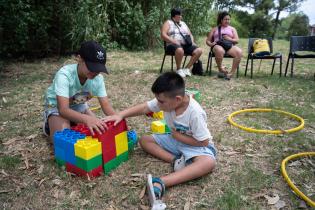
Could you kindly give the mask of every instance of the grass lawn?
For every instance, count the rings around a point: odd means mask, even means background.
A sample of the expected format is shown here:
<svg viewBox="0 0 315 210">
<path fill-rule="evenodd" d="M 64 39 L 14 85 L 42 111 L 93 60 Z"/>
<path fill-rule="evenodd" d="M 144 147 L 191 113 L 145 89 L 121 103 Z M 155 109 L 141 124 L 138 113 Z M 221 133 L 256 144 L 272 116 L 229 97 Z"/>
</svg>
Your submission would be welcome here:
<svg viewBox="0 0 315 210">
<path fill-rule="evenodd" d="M 207 209 L 270 209 L 285 205 L 284 209 L 296 209 L 304 204 L 289 188 L 280 173 L 281 160 L 292 154 L 308 151 L 315 151 L 315 82 L 313 78 L 315 71 L 315 59 L 296 59 L 294 77 L 279 77 L 279 63 L 276 63 L 274 75 L 270 76 L 272 61 L 263 60 L 258 71 L 260 60 L 254 60 L 254 78 L 244 77 L 247 54 L 247 39 L 242 39 L 239 45 L 244 53 L 240 68 L 240 76 L 229 81 L 216 78 L 217 71 L 214 64 L 212 76 L 186 78 L 186 86 L 199 89 L 202 95 L 201 103 L 208 116 L 208 125 L 218 149 L 218 163 L 214 172 L 202 178 L 168 189 L 164 199 L 169 209 Z M 81 178 L 73 177 L 55 164 L 52 145 L 42 134 L 43 96 L 57 69 L 66 63 L 71 63 L 74 59 L 68 57 L 44 59 L 33 62 L 16 62 L 8 64 L 0 72 L 0 208 L 5 209 L 148 209 L 148 199 L 143 195 L 146 173 L 152 173 L 155 177 L 172 172 L 170 165 L 145 154 L 138 146 L 133 153 L 130 160 L 122 165 L 109 176 L 102 176 L 91 181 Z M 151 85 L 158 75 L 163 55 L 162 48 L 151 51 L 136 52 L 114 51 L 108 52 L 108 66 L 112 71 L 106 78 L 107 91 L 114 108 L 120 110 L 152 98 Z M 255 107 L 281 109 L 305 118 L 305 128 L 297 133 L 278 135 L 271 135 L 248 133 L 227 124 L 227 116 L 237 110 Z M 300 189 L 313 200 L 315 200 L 315 157 L 309 157 L 290 162 L 288 166 L 289 175 Z M 267 129 L 288 129 L 298 125 L 294 120 L 277 114 L 257 113 L 240 115 L 234 118 L 238 123 L 251 127 Z M 152 119 L 141 116 L 128 119 L 128 125 L 140 135 L 148 132 Z M 280 40 L 274 42 L 274 50 L 284 53 L 283 73 L 287 57 L 289 42 Z M 204 50 L 202 59 L 205 69 L 209 49 L 204 45 L 204 38 L 197 41 Z M 164 70 L 170 70 L 170 57 L 166 58 Z M 276 205 L 268 204 L 268 200 L 277 199 L 278 195 L 280 201 Z M 225 59 L 224 64 L 230 68 L 231 59 Z"/>
</svg>

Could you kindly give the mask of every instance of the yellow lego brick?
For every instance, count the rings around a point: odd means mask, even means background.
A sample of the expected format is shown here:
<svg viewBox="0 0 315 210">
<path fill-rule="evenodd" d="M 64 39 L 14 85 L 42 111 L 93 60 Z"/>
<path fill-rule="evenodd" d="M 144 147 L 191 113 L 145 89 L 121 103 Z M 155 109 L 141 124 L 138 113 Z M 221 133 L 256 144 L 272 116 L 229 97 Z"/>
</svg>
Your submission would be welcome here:
<svg viewBox="0 0 315 210">
<path fill-rule="evenodd" d="M 123 153 L 127 151 L 128 151 L 128 144 L 127 131 L 123 131 L 125 132 L 119 133 L 119 134 L 115 136 L 116 152 L 116 156 L 118 156 Z"/>
<path fill-rule="evenodd" d="M 160 112 L 154 112 L 153 115 L 154 120 L 155 119 L 159 119 L 160 120 L 164 119 L 164 115 L 163 111 L 158 111 Z"/>
<path fill-rule="evenodd" d="M 87 137 L 83 140 L 79 140 L 74 144 L 75 156 L 83 159 L 88 160 L 95 157 L 96 156 L 102 154 L 102 149 L 101 144 L 97 139 L 89 138 L 91 137 Z"/>
<path fill-rule="evenodd" d="M 164 123 L 160 121 L 153 121 L 151 125 L 151 131 L 154 133 L 161 133 L 161 134 L 165 133 L 165 123 Z"/>
</svg>

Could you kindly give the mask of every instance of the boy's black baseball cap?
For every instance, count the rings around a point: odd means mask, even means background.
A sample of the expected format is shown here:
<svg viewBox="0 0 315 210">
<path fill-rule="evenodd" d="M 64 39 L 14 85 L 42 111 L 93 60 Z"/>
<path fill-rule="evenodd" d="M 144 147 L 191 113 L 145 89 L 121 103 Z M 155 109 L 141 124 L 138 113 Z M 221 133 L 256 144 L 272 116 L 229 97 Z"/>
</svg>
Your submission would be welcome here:
<svg viewBox="0 0 315 210">
<path fill-rule="evenodd" d="M 81 44 L 81 47 L 78 53 L 84 60 L 86 64 L 89 71 L 97 73 L 99 72 L 103 72 L 108 74 L 108 71 L 105 65 L 106 61 L 106 51 L 100 44 L 95 41 L 86 41 Z"/>
</svg>

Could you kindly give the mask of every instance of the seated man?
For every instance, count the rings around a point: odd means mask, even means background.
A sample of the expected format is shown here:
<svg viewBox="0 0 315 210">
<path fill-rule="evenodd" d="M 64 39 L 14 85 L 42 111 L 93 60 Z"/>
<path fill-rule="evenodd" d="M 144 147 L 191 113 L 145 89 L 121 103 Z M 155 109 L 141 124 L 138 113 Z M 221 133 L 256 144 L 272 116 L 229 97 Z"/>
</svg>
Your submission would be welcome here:
<svg viewBox="0 0 315 210">
<path fill-rule="evenodd" d="M 202 49 L 196 46 L 192 35 L 187 25 L 182 20 L 181 11 L 178 7 L 171 10 L 171 20 L 166 20 L 161 29 L 161 38 L 167 43 L 166 50 L 169 53 L 174 53 L 175 57 L 177 72 L 181 77 L 191 76 L 191 71 L 190 69 L 197 60 L 198 60 L 202 53 Z M 184 54 L 191 55 L 191 59 L 184 69 L 181 69 L 181 64 Z M 185 37 L 186 35 L 190 35 L 192 43 L 191 45 L 187 44 Z"/>
</svg>

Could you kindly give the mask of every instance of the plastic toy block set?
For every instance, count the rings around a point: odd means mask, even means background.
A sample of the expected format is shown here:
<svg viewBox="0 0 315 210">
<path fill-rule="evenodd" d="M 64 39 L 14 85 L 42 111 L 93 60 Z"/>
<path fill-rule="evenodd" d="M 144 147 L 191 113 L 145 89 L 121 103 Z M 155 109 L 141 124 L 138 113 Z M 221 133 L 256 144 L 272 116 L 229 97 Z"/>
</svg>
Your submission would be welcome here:
<svg viewBox="0 0 315 210">
<path fill-rule="evenodd" d="M 88 128 L 83 124 L 79 124 L 69 129 L 64 129 L 63 131 L 59 131 L 54 134 L 54 144 L 55 160 L 59 166 L 65 166 L 67 171 L 75 174 L 79 176 L 97 177 L 103 173 L 108 174 L 122 163 L 128 160 L 129 152 L 133 150 L 137 142 L 137 136 L 135 130 L 128 131 L 126 121 L 124 120 L 115 126 L 114 127 L 113 122 L 107 122 L 108 129 L 103 133 L 92 136 Z"/>
</svg>

